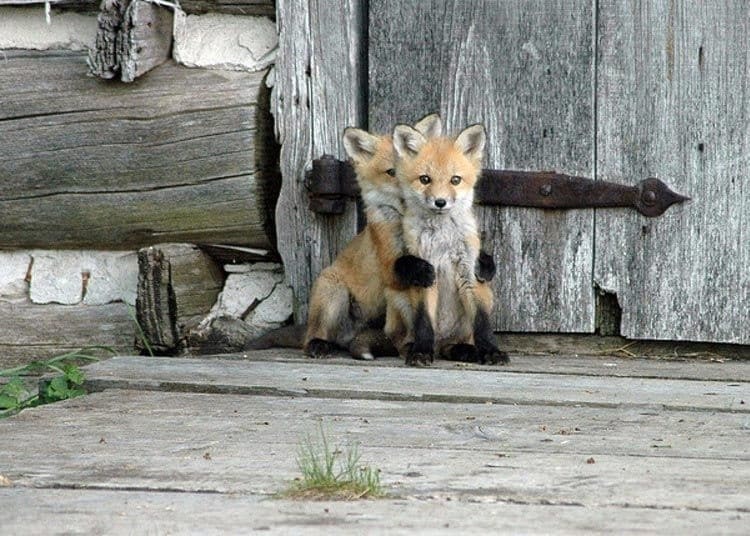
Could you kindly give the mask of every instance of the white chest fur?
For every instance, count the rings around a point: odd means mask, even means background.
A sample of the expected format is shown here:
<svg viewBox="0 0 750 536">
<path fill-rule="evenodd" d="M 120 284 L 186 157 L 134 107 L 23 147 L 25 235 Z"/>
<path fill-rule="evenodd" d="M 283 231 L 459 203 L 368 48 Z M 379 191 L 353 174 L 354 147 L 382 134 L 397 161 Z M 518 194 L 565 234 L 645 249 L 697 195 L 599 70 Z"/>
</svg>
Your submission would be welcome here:
<svg viewBox="0 0 750 536">
<path fill-rule="evenodd" d="M 470 245 L 470 238 L 478 235 L 477 224 L 472 211 L 429 215 L 423 213 L 413 216 L 407 212 L 404 218 L 404 234 L 407 247 L 410 253 L 426 260 L 434 266 L 436 271 L 436 283 L 438 287 L 438 306 L 436 318 L 435 334 L 438 341 L 453 337 L 465 323 L 466 317 L 458 292 L 461 278 L 466 276 L 467 268 L 472 276 L 477 253 Z"/>
</svg>

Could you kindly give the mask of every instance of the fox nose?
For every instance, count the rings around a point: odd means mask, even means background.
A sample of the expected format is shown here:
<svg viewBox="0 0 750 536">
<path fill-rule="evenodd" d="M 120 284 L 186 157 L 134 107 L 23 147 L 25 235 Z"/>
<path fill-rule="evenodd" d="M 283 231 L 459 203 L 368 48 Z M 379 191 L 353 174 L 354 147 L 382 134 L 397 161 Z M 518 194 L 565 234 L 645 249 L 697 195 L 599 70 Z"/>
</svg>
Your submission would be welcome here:
<svg viewBox="0 0 750 536">
<path fill-rule="evenodd" d="M 447 202 L 445 199 L 441 198 L 438 198 L 434 200 L 434 205 L 439 208 L 442 208 L 446 206 Z"/>
</svg>

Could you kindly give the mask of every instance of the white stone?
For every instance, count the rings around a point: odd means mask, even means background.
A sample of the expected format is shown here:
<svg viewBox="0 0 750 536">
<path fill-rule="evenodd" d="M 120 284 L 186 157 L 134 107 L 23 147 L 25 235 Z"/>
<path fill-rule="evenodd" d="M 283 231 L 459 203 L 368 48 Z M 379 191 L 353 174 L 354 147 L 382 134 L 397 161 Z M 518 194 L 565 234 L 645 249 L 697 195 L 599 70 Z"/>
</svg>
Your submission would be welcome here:
<svg viewBox="0 0 750 536">
<path fill-rule="evenodd" d="M 221 316 L 229 316 L 242 319 L 253 328 L 258 328 L 257 336 L 271 328 L 278 327 L 288 319 L 293 309 L 293 290 L 285 284 L 283 267 L 279 264 L 265 262 L 246 265 L 234 265 L 235 271 L 228 274 L 224 287 L 209 315 L 200 324 L 205 327 L 215 318 Z"/>
<path fill-rule="evenodd" d="M 0 252 L 0 301 L 12 302 L 25 301 L 28 297 L 28 283 L 26 279 L 31 263 L 31 257 L 28 253 L 22 252 Z"/>
<path fill-rule="evenodd" d="M 280 264 L 269 262 L 259 262 L 255 263 L 227 264 L 223 266 L 225 273 L 245 273 L 262 270 L 280 271 L 282 268 Z"/>
<path fill-rule="evenodd" d="M 44 7 L 41 3 L 39 6 L 22 8 L 8 7 L 0 7 L 0 49 L 31 49 L 38 50 L 59 49 L 84 50 L 94 47 L 97 33 L 97 19 L 95 15 L 85 15 L 74 13 L 52 13 L 48 25 L 46 20 Z"/>
<path fill-rule="evenodd" d="M 134 307 L 137 293 L 138 271 L 137 252 L 99 252 L 95 254 L 90 254 L 87 260 L 89 264 L 88 273 L 90 274 L 86 294 L 83 300 L 84 304 L 98 305 L 121 301 Z"/>
<path fill-rule="evenodd" d="M 274 21 L 264 17 L 238 16 L 213 13 L 202 15 L 187 15 L 177 12 L 175 16 L 174 29 L 173 56 L 175 60 L 187 66 L 220 69 L 248 71 L 259 71 L 274 63 L 278 44 L 278 37 Z"/>
<path fill-rule="evenodd" d="M 228 315 L 237 318 L 242 318 L 250 309 L 270 296 L 274 288 L 278 284 L 280 276 L 274 272 L 266 271 L 259 271 L 239 274 L 229 274 L 224 287 L 217 301 L 210 314 L 212 316 Z"/>
<path fill-rule="evenodd" d="M 33 302 L 41 304 L 49 303 L 76 304 L 82 302 L 93 305 L 122 301 L 131 305 L 135 304 L 138 270 L 136 252 L 72 251 L 50 251 L 38 250 L 30 252 L 33 258 L 30 287 L 30 297 Z M 86 293 L 84 298 L 84 277 L 86 277 Z"/>
<path fill-rule="evenodd" d="M 83 281 L 81 267 L 83 254 L 79 251 L 34 251 L 32 254 L 33 260 L 30 285 L 30 297 L 33 302 L 41 304 L 49 303 L 72 304 L 80 303 L 82 299 Z"/>
<path fill-rule="evenodd" d="M 247 323 L 260 326 L 274 326 L 282 323 L 286 321 L 292 313 L 293 309 L 293 293 L 291 288 L 282 281 L 277 284 L 270 296 L 258 304 L 246 320 Z"/>
</svg>

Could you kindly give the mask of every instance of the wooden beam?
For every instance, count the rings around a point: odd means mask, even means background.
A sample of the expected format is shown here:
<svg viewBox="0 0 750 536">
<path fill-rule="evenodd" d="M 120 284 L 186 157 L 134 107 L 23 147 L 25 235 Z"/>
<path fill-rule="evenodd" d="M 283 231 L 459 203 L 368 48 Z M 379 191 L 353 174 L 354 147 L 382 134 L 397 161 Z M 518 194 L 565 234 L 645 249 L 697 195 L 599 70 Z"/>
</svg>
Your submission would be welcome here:
<svg viewBox="0 0 750 536">
<path fill-rule="evenodd" d="M 187 14 L 201 14 L 211 12 L 239 15 L 246 15 L 275 17 L 275 0 L 182 0 L 179 5 Z M 101 0 L 49 0 L 55 8 L 80 11 L 95 12 L 99 11 Z M 0 0 L 0 5 L 21 5 L 44 4 L 44 0 Z"/>
<path fill-rule="evenodd" d="M 187 335 L 211 309 L 223 287 L 224 277 L 220 267 L 205 253 L 196 247 L 188 244 L 164 244 L 154 247 L 144 248 L 138 252 L 139 273 L 136 306 L 136 314 L 140 327 L 152 350 L 160 354 L 174 354 L 183 349 Z M 136 346 L 141 351 L 146 350 L 146 344 L 138 340 Z"/>
<path fill-rule="evenodd" d="M 276 152 L 262 73 L 227 72 L 184 68 L 169 62 L 131 85 L 99 81 L 87 76 L 84 56 L 76 53 L 7 51 L 0 86 L 3 104 L 0 108 L 0 129 L 3 133 L 4 148 L 0 166 L 0 211 L 3 215 L 0 248 L 53 248 L 135 249 L 157 243 L 174 242 L 232 244 L 273 250 L 273 207 L 279 187 Z"/>
<path fill-rule="evenodd" d="M 0 369 L 51 357 L 92 345 L 101 345 L 110 347 L 120 353 L 132 353 L 135 334 L 135 326 L 128 305 L 123 303 L 114 303 L 103 305 L 74 305 L 19 303 L 0 302 L 0 333 L 4 334 L 0 340 Z"/>
</svg>

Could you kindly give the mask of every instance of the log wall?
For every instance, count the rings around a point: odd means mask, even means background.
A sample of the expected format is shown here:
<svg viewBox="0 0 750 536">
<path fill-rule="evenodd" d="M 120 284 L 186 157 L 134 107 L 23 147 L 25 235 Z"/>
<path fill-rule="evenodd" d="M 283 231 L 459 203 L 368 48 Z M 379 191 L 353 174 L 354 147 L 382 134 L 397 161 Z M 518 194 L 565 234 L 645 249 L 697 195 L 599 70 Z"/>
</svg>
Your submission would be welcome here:
<svg viewBox="0 0 750 536">
<path fill-rule="evenodd" d="M 223 243 L 273 249 L 273 212 L 279 180 L 263 73 L 247 73 L 188 69 L 169 62 L 129 85 L 89 78 L 84 56 L 78 53 L 7 51 L 0 80 L 0 129 L 4 137 L 0 167 L 0 220 L 4 232 L 0 236 L 0 248 L 75 248 L 132 249 L 160 242 Z"/>
<path fill-rule="evenodd" d="M 188 14 L 201 14 L 209 12 L 227 13 L 235 15 L 275 16 L 275 0 L 182 0 L 179 5 Z M 51 0 L 51 4 L 57 9 L 65 9 L 88 12 L 97 12 L 101 4 L 100 0 Z M 19 5 L 42 4 L 41 0 L 0 0 L 0 5 Z"/>
</svg>

